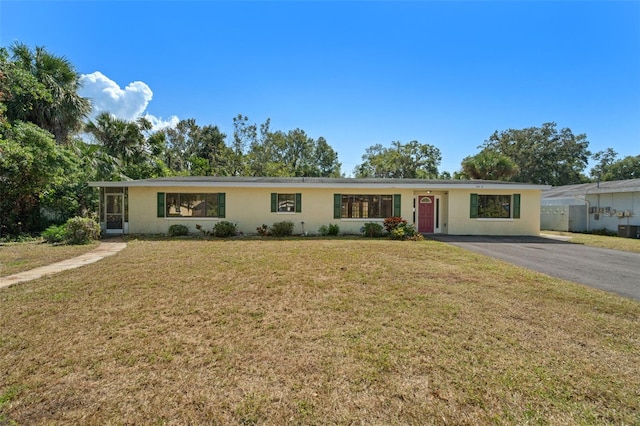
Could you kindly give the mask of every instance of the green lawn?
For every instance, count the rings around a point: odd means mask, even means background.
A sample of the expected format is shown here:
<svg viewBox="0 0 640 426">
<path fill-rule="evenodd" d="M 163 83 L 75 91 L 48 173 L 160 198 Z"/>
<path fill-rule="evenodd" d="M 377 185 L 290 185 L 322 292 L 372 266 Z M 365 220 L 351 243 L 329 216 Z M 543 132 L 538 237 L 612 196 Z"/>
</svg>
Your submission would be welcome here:
<svg viewBox="0 0 640 426">
<path fill-rule="evenodd" d="M 570 237 L 569 242 L 579 244 L 596 247 L 605 248 L 640 253 L 640 239 L 625 238 L 621 237 L 588 234 L 568 232 L 558 231 L 546 231 L 544 230 L 540 233 Z"/>
<path fill-rule="evenodd" d="M 518 268 L 438 242 L 403 242 L 384 240 L 310 238 L 285 240 L 132 240 L 124 251 L 89 266 L 0 290 L 0 423 L 37 424 L 334 424 L 640 424 L 640 303 Z"/>
<path fill-rule="evenodd" d="M 83 254 L 97 247 L 98 243 L 86 245 L 56 245 L 56 246 L 39 241 L 19 243 L 0 243 L 0 277 L 13 274 L 49 264 L 70 258 Z"/>
</svg>

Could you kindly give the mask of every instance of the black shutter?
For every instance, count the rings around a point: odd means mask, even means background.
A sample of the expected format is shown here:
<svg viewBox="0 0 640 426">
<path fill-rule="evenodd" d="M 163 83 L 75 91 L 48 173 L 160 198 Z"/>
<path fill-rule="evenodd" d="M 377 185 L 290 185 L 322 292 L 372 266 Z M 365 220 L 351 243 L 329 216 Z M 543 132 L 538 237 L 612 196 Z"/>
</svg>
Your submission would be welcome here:
<svg viewBox="0 0 640 426">
<path fill-rule="evenodd" d="M 401 195 L 399 194 L 394 194 L 393 197 L 393 209 L 394 207 L 393 215 L 396 217 L 401 217 Z"/>
<path fill-rule="evenodd" d="M 478 216 L 478 194 L 474 193 L 473 193 L 471 194 L 470 195 L 470 218 L 477 218 Z"/>
<path fill-rule="evenodd" d="M 334 219 L 340 219 L 341 217 L 341 194 L 334 194 Z"/>
<path fill-rule="evenodd" d="M 226 212 L 226 204 L 225 206 L 226 198 L 226 194 L 224 193 L 218 193 L 218 217 L 221 218 L 225 218 Z"/>
<path fill-rule="evenodd" d="M 513 197 L 513 218 L 520 218 L 520 207 L 521 195 L 519 194 L 514 194 Z"/>
<path fill-rule="evenodd" d="M 157 195 L 157 217 L 161 218 L 166 216 L 165 215 L 165 193 L 163 192 L 158 192 Z"/>
</svg>

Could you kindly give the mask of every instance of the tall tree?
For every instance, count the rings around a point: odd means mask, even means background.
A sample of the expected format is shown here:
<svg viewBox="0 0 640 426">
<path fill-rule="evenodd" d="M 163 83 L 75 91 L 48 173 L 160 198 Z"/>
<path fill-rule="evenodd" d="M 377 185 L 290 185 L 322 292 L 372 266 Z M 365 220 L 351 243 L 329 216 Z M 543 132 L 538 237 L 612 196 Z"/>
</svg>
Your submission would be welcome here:
<svg viewBox="0 0 640 426">
<path fill-rule="evenodd" d="M 78 93 L 80 86 L 80 75 L 66 58 L 49 53 L 44 47 L 38 46 L 33 50 L 23 43 L 16 42 L 10 47 L 11 55 L 10 64 L 5 64 L 7 78 L 15 79 L 11 84 L 14 89 L 10 96 L 6 96 L 7 110 L 7 116 L 10 121 L 18 120 L 31 122 L 53 134 L 57 143 L 68 143 L 69 135 L 81 129 L 83 125 L 83 121 L 91 111 L 91 105 L 88 99 L 81 97 Z"/>
<path fill-rule="evenodd" d="M 232 146 L 231 175 L 234 176 L 241 176 L 247 174 L 249 171 L 249 167 L 247 155 L 249 147 L 257 143 L 258 133 L 258 129 L 256 124 L 250 124 L 248 117 L 240 114 L 233 118 L 233 126 L 234 128 Z"/>
<path fill-rule="evenodd" d="M 463 173 L 461 177 L 474 179 L 491 180 L 508 180 L 517 174 L 519 170 L 516 164 L 508 157 L 494 151 L 482 151 L 474 156 L 469 156 L 464 158 L 461 164 Z"/>
<path fill-rule="evenodd" d="M 41 230 L 42 226 L 40 204 L 46 193 L 64 182 L 67 176 L 67 172 L 72 166 L 65 148 L 56 144 L 52 135 L 48 132 L 31 123 L 17 121 L 12 125 L 7 124 L 0 128 L 0 236 L 35 232 Z"/>
<path fill-rule="evenodd" d="M 110 163 L 119 166 L 113 171 L 117 171 L 116 175 L 112 175 L 111 178 L 123 178 L 138 179 L 162 176 L 166 175 L 164 163 L 156 156 L 158 149 L 153 143 L 156 139 L 146 137 L 145 132 L 151 129 L 151 123 L 144 118 L 132 121 L 117 118 L 105 111 L 97 116 L 95 120 L 88 123 L 85 127 L 86 132 L 94 136 L 95 140 L 103 149 L 104 153 L 115 160 Z M 104 155 L 98 155 L 95 160 L 104 159 Z"/>
<path fill-rule="evenodd" d="M 310 137 L 301 129 L 292 130 L 288 132 L 278 131 L 272 132 L 269 127 L 270 123 L 268 119 L 260 128 L 260 136 L 251 143 L 247 156 L 248 175 L 257 176 L 337 177 L 341 176 L 341 165 L 338 161 L 338 155 L 322 136 L 316 140 Z"/>
<path fill-rule="evenodd" d="M 599 162 L 592 168 L 590 173 L 593 180 L 604 181 L 608 181 L 632 179 L 636 179 L 640 178 L 640 155 L 634 156 L 628 156 L 621 159 L 617 159 L 617 154 L 611 147 L 606 150 L 597 152 L 592 158 Z"/>
<path fill-rule="evenodd" d="M 220 131 L 218 127 L 208 125 L 201 128 L 194 119 L 186 119 L 179 122 L 176 127 L 163 130 L 166 143 L 165 162 L 174 173 L 193 175 L 231 175 L 232 163 L 232 151 L 225 143 L 226 135 Z"/>
<path fill-rule="evenodd" d="M 574 135 L 569 128 L 564 128 L 558 131 L 554 122 L 545 123 L 540 127 L 532 127 L 519 130 L 510 129 L 502 132 L 496 131 L 480 148 L 486 151 L 493 151 L 511 158 L 521 171 L 510 180 L 514 181 L 558 186 L 583 182 L 587 179 L 582 173 L 586 167 L 591 154 L 588 149 L 589 143 L 585 134 Z"/>
<path fill-rule="evenodd" d="M 593 180 L 602 180 L 603 176 L 611 165 L 617 161 L 616 159 L 618 155 L 616 151 L 611 148 L 608 148 L 605 150 L 594 153 L 592 157 L 597 163 L 590 171 L 590 175 Z"/>
<path fill-rule="evenodd" d="M 415 140 L 403 145 L 397 141 L 392 142 L 391 147 L 384 147 L 379 143 L 368 148 L 362 157 L 363 163 L 357 166 L 354 171 L 355 176 L 361 178 L 373 177 L 382 178 L 411 178 L 434 179 L 438 177 L 438 167 L 441 161 L 441 154 L 438 148 L 429 144 L 422 144 Z"/>
</svg>

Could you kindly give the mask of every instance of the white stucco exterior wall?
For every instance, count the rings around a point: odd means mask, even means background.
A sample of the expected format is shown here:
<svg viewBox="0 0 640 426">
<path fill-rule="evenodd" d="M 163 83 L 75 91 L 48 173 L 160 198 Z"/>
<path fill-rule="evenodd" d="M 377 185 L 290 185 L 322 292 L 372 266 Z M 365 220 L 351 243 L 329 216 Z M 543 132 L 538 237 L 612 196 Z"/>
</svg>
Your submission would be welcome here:
<svg viewBox="0 0 640 426">
<path fill-rule="evenodd" d="M 384 219 L 334 219 L 334 194 L 385 195 L 401 194 L 401 215 L 411 223 L 413 210 L 413 190 L 388 189 L 384 190 L 377 189 L 301 188 L 223 188 L 211 186 L 212 187 L 129 187 L 129 232 L 145 234 L 165 234 L 171 224 L 182 224 L 187 226 L 191 232 L 197 232 L 196 224 L 210 231 L 217 221 L 226 220 L 237 224 L 240 231 L 246 234 L 255 234 L 257 228 L 264 224 L 268 226 L 281 221 L 292 221 L 295 225 L 294 234 L 301 234 L 303 230 L 310 234 L 315 234 L 320 226 L 332 223 L 340 225 L 340 233 L 355 234 L 360 233 L 360 229 L 366 222 L 377 222 L 382 223 Z M 211 193 L 224 192 L 226 208 L 225 218 L 157 218 L 157 192 L 172 193 Z M 272 192 L 293 194 L 302 193 L 302 213 L 271 213 L 271 196 Z"/>
<path fill-rule="evenodd" d="M 160 186 L 150 187 L 135 186 L 129 187 L 129 233 L 152 234 L 166 234 L 171 224 L 185 224 L 193 233 L 197 233 L 196 224 L 209 231 L 218 220 L 227 220 L 237 224 L 239 230 L 245 234 L 255 234 L 257 228 L 263 224 L 269 226 L 276 222 L 290 220 L 295 224 L 294 233 L 299 234 L 305 231 L 310 234 L 316 234 L 320 225 L 339 224 L 341 233 L 358 234 L 364 223 L 375 221 L 381 223 L 384 219 L 334 219 L 334 194 L 389 195 L 401 194 L 401 216 L 413 224 L 413 201 L 418 194 L 426 195 L 426 191 L 402 188 L 375 189 L 359 188 L 243 187 L 217 187 L 213 185 L 193 187 Z M 540 190 L 492 189 L 465 189 L 461 188 L 432 193 L 440 197 L 440 232 L 456 235 L 538 235 L 540 228 Z M 226 218 L 157 218 L 157 192 L 172 193 L 213 193 L 224 192 L 226 196 Z M 521 217 L 517 219 L 482 219 L 470 218 L 470 197 L 472 193 L 491 195 L 512 195 L 516 193 L 521 195 Z M 302 213 L 271 213 L 271 192 L 302 194 Z"/>
<path fill-rule="evenodd" d="M 462 189 L 449 192 L 449 215 L 448 219 L 449 225 L 449 234 L 456 235 L 539 235 L 540 227 L 540 191 L 534 190 L 518 190 L 506 189 L 502 190 L 490 189 L 477 189 L 471 190 Z M 483 195 L 512 195 L 517 193 L 521 195 L 521 202 L 520 207 L 521 215 L 519 219 L 514 218 L 508 219 L 487 219 L 470 217 L 470 198 L 472 193 Z"/>
</svg>

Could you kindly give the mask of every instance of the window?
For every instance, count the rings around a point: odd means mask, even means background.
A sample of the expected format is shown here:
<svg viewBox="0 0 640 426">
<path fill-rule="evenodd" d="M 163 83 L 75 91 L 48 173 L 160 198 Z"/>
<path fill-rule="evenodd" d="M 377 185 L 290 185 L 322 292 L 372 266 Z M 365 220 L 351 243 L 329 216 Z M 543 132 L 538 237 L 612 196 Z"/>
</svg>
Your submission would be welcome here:
<svg viewBox="0 0 640 426">
<path fill-rule="evenodd" d="M 520 218 L 520 194 L 506 195 L 493 195 L 471 194 L 470 211 L 470 218 Z"/>
<path fill-rule="evenodd" d="M 334 194 L 334 218 L 347 218 L 364 219 L 385 218 L 400 215 L 400 195 L 363 195 L 341 194 Z"/>
<path fill-rule="evenodd" d="M 298 213 L 302 211 L 301 202 L 302 200 L 301 193 L 271 193 L 271 212 L 286 213 Z"/>
<path fill-rule="evenodd" d="M 158 193 L 158 211 L 159 217 L 224 217 L 224 193 L 166 193 L 166 195 L 162 193 Z M 164 203 L 164 208 L 161 207 L 161 203 Z"/>
</svg>

